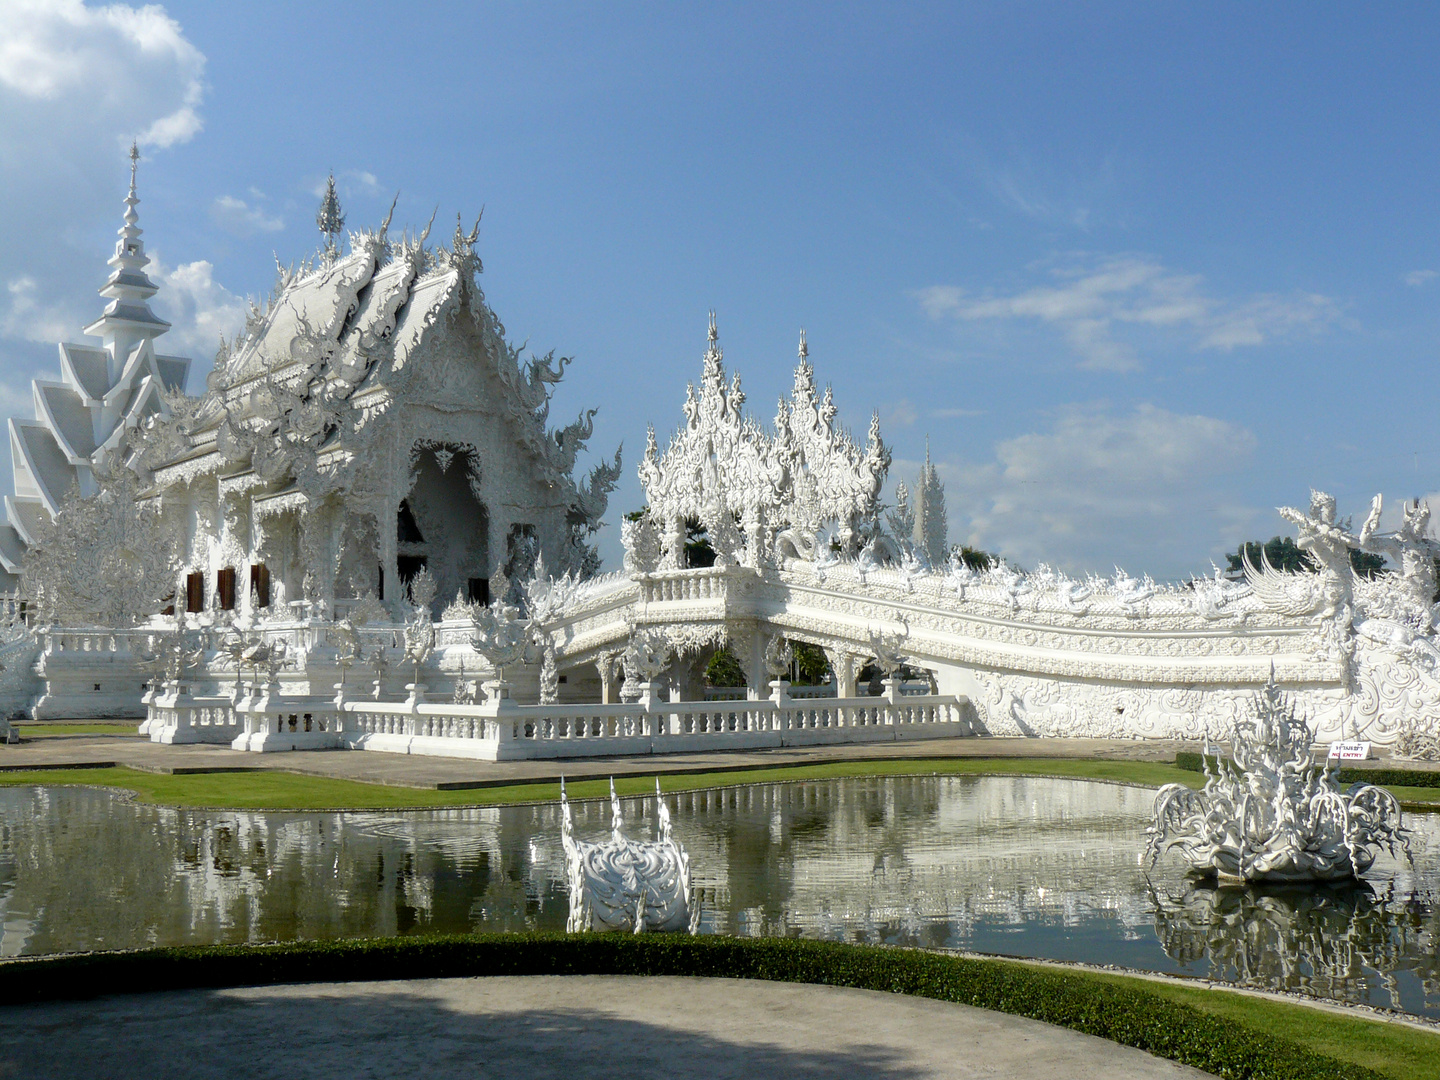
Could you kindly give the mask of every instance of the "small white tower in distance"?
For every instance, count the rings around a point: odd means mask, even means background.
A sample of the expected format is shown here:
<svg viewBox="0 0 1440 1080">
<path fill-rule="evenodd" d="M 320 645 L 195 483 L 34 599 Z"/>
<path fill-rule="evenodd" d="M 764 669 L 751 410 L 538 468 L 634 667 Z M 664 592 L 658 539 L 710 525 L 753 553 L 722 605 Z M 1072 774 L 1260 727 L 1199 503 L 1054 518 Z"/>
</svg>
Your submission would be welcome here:
<svg viewBox="0 0 1440 1080">
<path fill-rule="evenodd" d="M 916 484 L 914 499 L 915 533 L 914 541 L 926 554 L 932 565 L 938 567 L 943 565 L 948 553 L 948 528 L 943 485 L 931 460 L 928 435 L 926 441 L 926 459 Z"/>
</svg>

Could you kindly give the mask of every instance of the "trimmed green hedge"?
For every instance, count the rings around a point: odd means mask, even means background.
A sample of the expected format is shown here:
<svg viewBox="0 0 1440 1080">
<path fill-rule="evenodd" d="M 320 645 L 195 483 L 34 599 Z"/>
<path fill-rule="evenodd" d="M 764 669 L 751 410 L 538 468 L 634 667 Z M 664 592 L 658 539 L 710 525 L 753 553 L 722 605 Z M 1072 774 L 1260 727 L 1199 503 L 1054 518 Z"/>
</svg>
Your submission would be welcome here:
<svg viewBox="0 0 1440 1080">
<path fill-rule="evenodd" d="M 122 993 L 294 983 L 500 975 L 675 975 L 756 979 L 851 987 L 934 998 L 1027 1017 L 1105 1038 L 1233 1080 L 1382 1080 L 1373 1070 L 1331 1059 L 1274 1037 L 1139 990 L 1106 984 L 1065 972 L 903 949 L 790 939 L 742 939 L 713 936 L 547 935 L 456 936 L 160 949 L 133 952 L 84 954 L 0 963 L 0 1004 L 20 1004 Z"/>
<path fill-rule="evenodd" d="M 1343 784 L 1362 782 L 1385 786 L 1400 786 L 1440 788 L 1440 771 L 1395 769 L 1391 768 L 1359 769 L 1355 768 L 1336 769 L 1336 779 Z M 1176 754 L 1175 764 L 1177 768 L 1195 772 L 1203 772 L 1201 753 L 1181 751 Z M 1213 755 L 1210 759 L 1213 767 L 1217 759 Z"/>
</svg>

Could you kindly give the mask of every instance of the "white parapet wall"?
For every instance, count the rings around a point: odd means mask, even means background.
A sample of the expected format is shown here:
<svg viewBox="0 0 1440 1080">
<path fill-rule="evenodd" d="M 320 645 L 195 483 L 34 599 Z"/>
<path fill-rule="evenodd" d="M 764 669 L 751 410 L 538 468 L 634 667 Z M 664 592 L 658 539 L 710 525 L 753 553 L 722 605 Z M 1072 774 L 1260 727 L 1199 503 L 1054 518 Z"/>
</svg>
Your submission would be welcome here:
<svg viewBox="0 0 1440 1080">
<path fill-rule="evenodd" d="M 163 743 L 221 742 L 240 750 L 268 752 L 314 749 L 353 749 L 494 761 L 577 758 L 728 749 L 902 741 L 974 735 L 964 700 L 949 695 L 902 695 L 899 683 L 890 683 L 880 697 L 793 699 L 782 681 L 767 700 L 657 702 L 646 687 L 639 702 L 613 705 L 517 705 L 503 694 L 482 705 L 425 702 L 421 693 L 401 702 L 337 701 L 261 691 L 234 699 L 161 693 L 152 700 L 146 728 L 152 741 Z"/>
</svg>

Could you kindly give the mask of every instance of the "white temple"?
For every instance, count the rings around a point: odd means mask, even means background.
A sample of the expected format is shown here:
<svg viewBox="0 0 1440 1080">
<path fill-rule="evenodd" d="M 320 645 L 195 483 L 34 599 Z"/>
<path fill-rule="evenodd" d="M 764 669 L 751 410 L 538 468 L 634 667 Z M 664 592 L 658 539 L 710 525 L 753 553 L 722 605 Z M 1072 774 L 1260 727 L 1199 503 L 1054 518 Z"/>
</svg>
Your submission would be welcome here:
<svg viewBox="0 0 1440 1080">
<path fill-rule="evenodd" d="M 104 316 L 91 327 L 106 349 L 61 346 L 63 384 L 36 383 L 37 420 L 11 422 L 18 488 L 0 546 L 25 598 L 44 691 L 32 707 L 37 717 L 146 716 L 144 730 L 160 742 L 215 741 L 255 751 L 340 747 L 500 759 L 966 735 L 1223 738 L 1273 672 L 1315 738 L 1363 738 L 1415 754 L 1440 754 L 1440 660 L 1434 608 L 1436 544 L 1425 507 L 1409 507 L 1398 531 L 1379 531 L 1379 503 L 1355 534 L 1321 492 L 1306 511 L 1282 508 L 1318 569 L 1292 575 L 1253 565 L 1239 582 L 1218 573 L 1171 586 L 1125 575 L 1073 579 L 1042 565 L 1027 575 L 1002 564 L 980 571 L 946 552 L 944 493 L 928 453 L 912 499 L 883 515 L 880 500 L 892 459 L 873 417 L 863 440 L 841 428 L 832 394 L 819 389 L 802 334 L 792 389 L 768 427 L 746 414 L 739 376 L 727 374 L 713 314 L 698 380 L 684 395 L 682 425 L 664 448 L 652 428 L 639 469 L 647 505 L 623 523 L 624 569 L 601 576 L 591 541 L 620 470 L 619 455 L 574 479 L 593 413 L 549 429 L 550 395 L 568 360 L 522 358 L 482 296 L 476 230 L 457 225 L 448 249 L 380 227 L 348 234 L 332 187 L 317 218 L 326 243 L 310 262 L 281 272 L 272 297 L 219 354 L 203 394 L 181 394 L 187 361 L 155 356 L 151 342 L 165 327 L 149 313 L 133 181 Z M 719 647 L 732 648 L 746 672 L 746 700 L 708 701 L 701 673 Z M 831 661 L 832 683 L 802 692 L 785 681 L 790 641 L 819 646 Z M 1386 554 L 1394 568 L 1371 579 L 1351 569 L 1352 548 Z M 714 565 L 689 566 L 686 535 L 703 528 Z M 0 689 L 18 695 L 30 668 L 5 659 Z M 859 692 L 856 675 L 867 665 L 885 675 L 879 697 Z"/>
</svg>

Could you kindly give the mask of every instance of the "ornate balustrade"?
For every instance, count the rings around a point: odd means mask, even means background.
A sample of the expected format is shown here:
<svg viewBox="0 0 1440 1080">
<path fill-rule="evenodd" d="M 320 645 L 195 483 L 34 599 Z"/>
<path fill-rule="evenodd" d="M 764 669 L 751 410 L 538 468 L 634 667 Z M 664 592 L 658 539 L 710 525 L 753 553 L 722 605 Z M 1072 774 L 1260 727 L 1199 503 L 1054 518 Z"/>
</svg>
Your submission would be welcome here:
<svg viewBox="0 0 1440 1080">
<path fill-rule="evenodd" d="M 683 570 L 661 571 L 638 575 L 637 580 L 640 586 L 640 602 L 645 605 L 661 603 L 708 601 L 725 601 L 727 594 L 727 570 L 705 568 Z"/>
<path fill-rule="evenodd" d="M 482 705 L 431 703 L 412 697 L 404 702 L 348 701 L 341 704 L 267 691 L 242 699 L 234 709 L 244 730 L 230 743 L 234 748 L 262 751 L 339 747 L 495 761 L 655 753 L 829 743 L 889 741 L 975 734 L 963 699 L 947 696 L 901 696 L 899 683 L 888 684 L 883 697 L 794 699 L 785 683 L 776 683 L 771 698 L 745 701 L 672 702 L 655 700 L 647 685 L 639 702 L 613 705 L 585 704 L 516 705 L 506 696 Z"/>
<path fill-rule="evenodd" d="M 128 653 L 136 655 L 153 651 L 156 637 L 166 631 L 147 628 L 129 629 L 83 628 L 62 628 L 52 627 L 39 630 L 43 648 L 50 655 L 65 653 Z"/>
<path fill-rule="evenodd" d="M 231 744 L 240 728 L 240 716 L 234 711 L 232 698 L 225 696 L 194 696 L 174 691 L 149 696 L 147 720 L 143 729 L 155 742 L 167 744 L 204 743 Z"/>
</svg>

